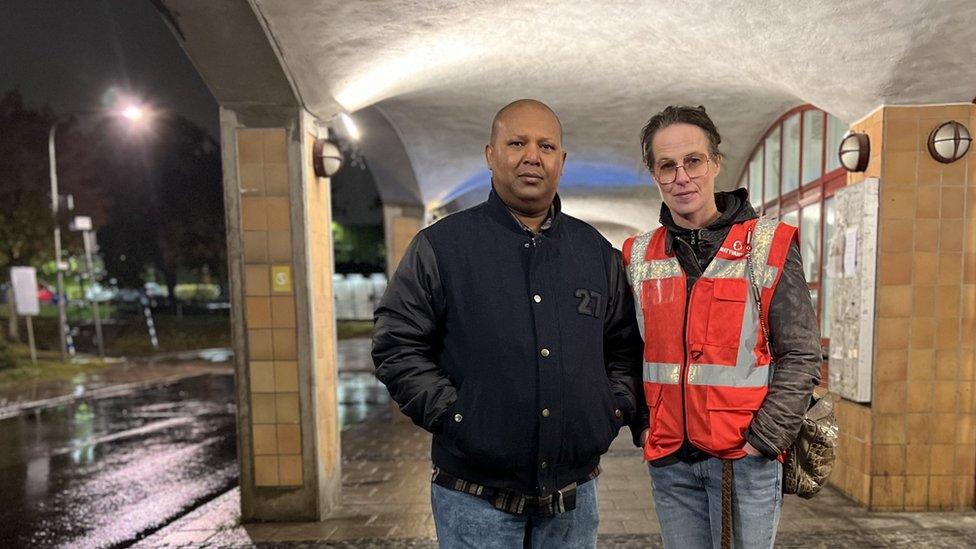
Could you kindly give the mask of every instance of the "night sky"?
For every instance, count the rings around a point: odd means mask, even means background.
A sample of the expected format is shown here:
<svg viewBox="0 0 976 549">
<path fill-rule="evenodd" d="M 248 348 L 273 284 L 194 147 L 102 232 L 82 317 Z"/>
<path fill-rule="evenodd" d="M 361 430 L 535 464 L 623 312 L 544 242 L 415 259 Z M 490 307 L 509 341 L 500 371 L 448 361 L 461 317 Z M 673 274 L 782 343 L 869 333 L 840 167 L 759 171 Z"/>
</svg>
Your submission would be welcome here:
<svg viewBox="0 0 976 549">
<path fill-rule="evenodd" d="M 154 107 L 185 116 L 203 127 L 215 139 L 219 138 L 217 103 L 170 31 L 149 0 L 0 0 L 0 95 L 15 88 L 20 90 L 29 107 L 40 107 L 48 103 L 56 114 L 98 108 L 107 89 L 116 86 L 145 98 Z"/>
</svg>

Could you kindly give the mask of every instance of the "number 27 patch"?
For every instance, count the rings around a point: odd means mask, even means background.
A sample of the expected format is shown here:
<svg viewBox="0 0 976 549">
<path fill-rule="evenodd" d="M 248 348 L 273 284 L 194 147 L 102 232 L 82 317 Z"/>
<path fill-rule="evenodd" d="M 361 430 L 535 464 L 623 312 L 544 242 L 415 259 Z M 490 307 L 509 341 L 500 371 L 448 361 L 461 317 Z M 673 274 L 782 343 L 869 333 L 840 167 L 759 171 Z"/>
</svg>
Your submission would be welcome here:
<svg viewBox="0 0 976 549">
<path fill-rule="evenodd" d="M 603 307 L 603 296 L 599 293 L 591 290 L 583 289 L 576 289 L 575 296 L 580 299 L 577 310 L 579 314 L 590 316 L 600 319 Z"/>
</svg>

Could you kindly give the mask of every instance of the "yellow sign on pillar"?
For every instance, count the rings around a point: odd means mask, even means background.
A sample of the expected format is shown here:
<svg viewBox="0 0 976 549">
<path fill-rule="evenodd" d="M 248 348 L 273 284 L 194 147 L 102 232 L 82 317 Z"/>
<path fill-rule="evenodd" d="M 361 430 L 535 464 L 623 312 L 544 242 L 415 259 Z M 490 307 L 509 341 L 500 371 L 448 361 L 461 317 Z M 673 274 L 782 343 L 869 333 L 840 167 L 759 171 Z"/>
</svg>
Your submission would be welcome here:
<svg viewBox="0 0 976 549">
<path fill-rule="evenodd" d="M 292 282 L 291 267 L 287 265 L 274 265 L 271 267 L 272 289 L 272 293 L 292 293 Z"/>
</svg>

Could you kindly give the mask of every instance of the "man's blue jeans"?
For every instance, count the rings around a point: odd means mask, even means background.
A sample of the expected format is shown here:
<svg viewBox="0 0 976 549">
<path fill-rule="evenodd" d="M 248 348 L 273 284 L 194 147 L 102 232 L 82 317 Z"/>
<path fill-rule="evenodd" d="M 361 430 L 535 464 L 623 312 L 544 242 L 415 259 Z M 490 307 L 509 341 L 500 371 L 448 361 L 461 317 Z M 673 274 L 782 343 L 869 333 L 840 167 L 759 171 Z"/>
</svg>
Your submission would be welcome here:
<svg viewBox="0 0 976 549">
<path fill-rule="evenodd" d="M 654 500 L 665 548 L 696 549 L 721 548 L 722 459 L 710 458 L 693 464 L 680 462 L 662 467 L 649 466 Z M 734 548 L 769 548 L 773 546 L 782 503 L 782 466 L 778 461 L 748 456 L 733 462 L 734 480 L 733 520 Z"/>
<path fill-rule="evenodd" d="M 441 549 L 472 548 L 522 549 L 528 527 L 532 549 L 590 549 L 596 547 L 598 523 L 597 488 L 597 478 L 577 487 L 576 508 L 553 517 L 545 518 L 518 516 L 496 509 L 487 501 L 471 495 L 432 484 L 431 489 L 432 508 L 439 545 Z"/>
</svg>

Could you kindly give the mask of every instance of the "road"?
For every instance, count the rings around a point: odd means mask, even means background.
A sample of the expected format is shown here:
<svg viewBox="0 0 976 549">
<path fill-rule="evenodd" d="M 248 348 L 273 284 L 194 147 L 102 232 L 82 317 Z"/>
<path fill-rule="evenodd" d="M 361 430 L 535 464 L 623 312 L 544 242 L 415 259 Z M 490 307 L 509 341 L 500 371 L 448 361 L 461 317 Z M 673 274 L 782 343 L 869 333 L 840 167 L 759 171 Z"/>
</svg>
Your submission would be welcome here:
<svg viewBox="0 0 976 549">
<path fill-rule="evenodd" d="M 233 380 L 231 375 L 205 375 L 113 398 L 84 400 L 0 421 L 0 547 L 105 547 L 126 545 L 237 484 Z"/>
</svg>

